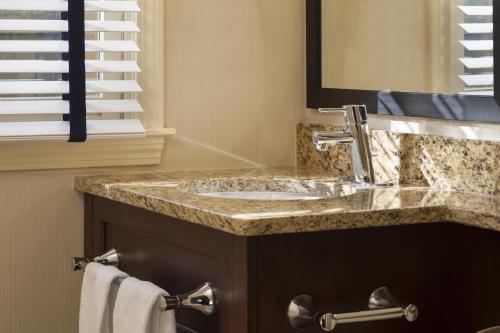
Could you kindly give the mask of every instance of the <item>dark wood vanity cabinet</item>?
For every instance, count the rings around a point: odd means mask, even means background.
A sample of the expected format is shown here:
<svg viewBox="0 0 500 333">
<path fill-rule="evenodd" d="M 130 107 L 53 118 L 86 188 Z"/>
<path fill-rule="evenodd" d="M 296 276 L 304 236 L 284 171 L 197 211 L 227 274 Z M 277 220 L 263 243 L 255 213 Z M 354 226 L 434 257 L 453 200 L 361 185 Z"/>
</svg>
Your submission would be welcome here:
<svg viewBox="0 0 500 333">
<path fill-rule="evenodd" d="M 112 247 L 118 248 L 122 255 L 121 269 L 138 278 L 150 281 L 173 293 L 181 293 L 195 288 L 204 282 L 212 282 L 216 288 L 217 311 L 211 318 L 189 310 L 177 310 L 177 322 L 197 332 L 210 333 L 288 333 L 297 332 L 287 323 L 286 310 L 291 299 L 300 294 L 312 294 L 322 310 L 330 312 L 350 312 L 366 309 L 368 296 L 376 287 L 387 286 L 404 302 L 413 303 L 419 306 L 421 317 L 414 323 L 396 320 L 338 326 L 334 332 L 345 333 L 365 332 L 376 333 L 435 332 L 472 333 L 484 328 L 500 325 L 500 233 L 447 223 L 440 223 L 364 229 L 251 237 L 240 237 L 98 197 L 85 195 L 85 250 L 87 256 L 95 256 Z M 309 332 L 322 332 L 318 328 Z"/>
</svg>

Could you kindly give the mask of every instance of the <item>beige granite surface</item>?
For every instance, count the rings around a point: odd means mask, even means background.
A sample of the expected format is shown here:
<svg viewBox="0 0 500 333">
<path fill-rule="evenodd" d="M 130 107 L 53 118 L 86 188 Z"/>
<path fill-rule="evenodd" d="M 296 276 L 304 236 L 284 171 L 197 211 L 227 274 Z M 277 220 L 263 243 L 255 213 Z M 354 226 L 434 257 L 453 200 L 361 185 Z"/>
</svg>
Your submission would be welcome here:
<svg viewBox="0 0 500 333">
<path fill-rule="evenodd" d="M 457 139 L 433 135 L 420 135 L 395 133 L 375 130 L 372 134 L 373 159 L 376 181 L 380 183 L 388 182 L 421 185 L 443 190 L 470 193 L 478 193 L 486 195 L 500 195 L 500 143 L 486 141 Z M 326 152 L 318 152 L 312 143 L 312 132 L 316 130 L 339 130 L 339 128 L 328 125 L 316 124 L 298 124 L 297 129 L 297 157 L 298 167 L 310 170 L 317 170 L 338 175 L 351 175 L 352 171 L 350 153 L 347 148 L 342 146 L 332 147 Z"/>
<path fill-rule="evenodd" d="M 269 201 L 235 200 L 206 197 L 196 194 L 208 191 L 226 191 L 243 189 L 261 191 L 272 191 L 286 187 L 287 191 L 296 192 L 307 191 L 312 193 L 335 194 L 342 180 L 328 171 L 307 171 L 290 168 L 275 169 L 255 169 L 208 171 L 77 177 L 75 183 L 76 190 L 107 198 L 162 214 L 238 235 L 248 236 L 358 228 L 448 221 L 500 231 L 500 197 L 461 193 L 432 189 L 426 186 L 383 186 L 357 190 L 353 195 L 308 201 Z"/>
</svg>

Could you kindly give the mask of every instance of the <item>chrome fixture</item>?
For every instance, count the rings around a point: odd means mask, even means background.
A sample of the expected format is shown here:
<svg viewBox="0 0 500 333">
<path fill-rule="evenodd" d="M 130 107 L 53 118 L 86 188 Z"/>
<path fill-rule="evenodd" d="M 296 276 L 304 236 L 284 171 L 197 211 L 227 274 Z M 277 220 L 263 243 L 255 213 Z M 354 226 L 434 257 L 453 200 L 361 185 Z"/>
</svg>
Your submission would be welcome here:
<svg viewBox="0 0 500 333">
<path fill-rule="evenodd" d="M 116 249 L 112 248 L 112 249 L 99 256 L 93 258 L 85 257 L 73 257 L 72 262 L 72 267 L 73 271 L 77 271 L 83 269 L 85 265 L 91 262 L 99 263 L 104 265 L 108 265 L 112 266 L 119 267 L 120 261 L 120 255 Z"/>
<path fill-rule="evenodd" d="M 213 289 L 209 283 L 206 283 L 194 291 L 185 294 L 173 296 L 168 296 L 164 297 L 160 305 L 161 310 L 164 311 L 178 309 L 191 309 L 199 311 L 208 316 L 214 313 L 215 309 L 215 298 Z"/>
<path fill-rule="evenodd" d="M 313 298 L 308 295 L 302 295 L 297 297 L 290 302 L 287 313 L 290 324 L 296 329 L 301 330 L 313 327 L 319 327 L 324 331 L 330 332 L 334 330 L 337 325 L 342 324 L 356 323 L 392 319 L 404 318 L 410 322 L 416 321 L 418 314 L 418 307 L 412 304 L 404 307 L 399 306 L 397 302 L 390 292 L 388 288 L 383 287 L 374 291 L 371 295 L 368 302 L 368 306 L 370 310 L 348 313 L 337 314 L 320 312 L 316 306 Z"/>
<path fill-rule="evenodd" d="M 350 145 L 352 162 L 355 181 L 359 183 L 374 184 L 374 173 L 372 161 L 370 138 L 368 123 L 368 115 L 366 106 L 362 105 L 349 105 L 341 108 L 318 109 L 320 113 L 333 113 L 342 112 L 344 116 L 345 130 L 338 132 L 322 131 L 313 133 L 313 141 L 318 151 L 326 152 L 332 145 L 346 144 Z"/>
<path fill-rule="evenodd" d="M 180 295 L 164 296 L 160 301 L 160 310 L 165 311 L 179 309 L 189 309 L 198 311 L 208 316 L 213 314 L 215 311 L 215 303 L 216 303 L 214 290 L 210 283 L 206 283 L 193 291 Z M 73 257 L 72 267 L 74 271 L 82 270 L 87 263 L 94 262 L 115 267 L 119 267 L 120 263 L 120 252 L 114 248 L 101 255 L 93 258 L 87 257 Z"/>
</svg>

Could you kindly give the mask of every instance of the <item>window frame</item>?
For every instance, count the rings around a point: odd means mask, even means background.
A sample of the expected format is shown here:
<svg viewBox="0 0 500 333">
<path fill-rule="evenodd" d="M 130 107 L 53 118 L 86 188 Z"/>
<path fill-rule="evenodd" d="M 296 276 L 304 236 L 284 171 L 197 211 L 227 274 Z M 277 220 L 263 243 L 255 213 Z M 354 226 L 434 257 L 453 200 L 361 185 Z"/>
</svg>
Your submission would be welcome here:
<svg viewBox="0 0 500 333">
<path fill-rule="evenodd" d="M 500 80 L 494 79 L 494 96 L 473 96 L 458 94 L 426 93 L 346 89 L 324 88 L 322 84 L 322 27 L 321 0 L 306 0 L 306 19 L 307 83 L 307 107 L 313 109 L 336 107 L 352 104 L 363 104 L 367 106 L 370 114 L 417 117 L 451 120 L 500 123 Z M 500 36 L 500 24 L 496 24 L 494 28 L 493 38 L 494 42 L 494 72 L 495 78 L 500 78 L 500 41 L 496 43 Z M 493 0 L 493 22 L 500 22 L 500 7 L 496 0 Z"/>
<path fill-rule="evenodd" d="M 137 22 L 142 32 L 141 39 L 137 42 L 142 51 L 138 56 L 138 62 L 143 70 L 138 82 L 144 90 L 138 99 L 145 111 L 140 117 L 146 130 L 146 137 L 133 138 L 91 138 L 85 143 L 67 143 L 65 138 L 39 138 L 31 140 L 7 141 L 0 142 L 0 171 L 41 170 L 66 169 L 121 166 L 159 165 L 162 161 L 166 138 L 175 134 L 176 130 L 165 125 L 165 95 L 164 66 L 165 44 L 157 42 L 164 40 L 164 32 L 165 22 L 164 13 L 165 5 L 163 0 L 138 0 L 142 10 Z"/>
</svg>

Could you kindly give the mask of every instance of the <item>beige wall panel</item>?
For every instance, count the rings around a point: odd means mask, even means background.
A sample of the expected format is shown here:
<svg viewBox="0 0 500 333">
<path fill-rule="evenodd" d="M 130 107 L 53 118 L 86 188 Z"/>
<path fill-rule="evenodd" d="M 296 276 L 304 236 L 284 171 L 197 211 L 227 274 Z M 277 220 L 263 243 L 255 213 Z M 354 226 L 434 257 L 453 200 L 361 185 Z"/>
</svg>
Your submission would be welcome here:
<svg viewBox="0 0 500 333">
<path fill-rule="evenodd" d="M 74 175 L 108 172 L 113 170 L 63 170 L 32 172 L 0 172 L 0 328 L 0 332 L 25 333 L 77 333 L 77 320 L 79 301 L 79 291 L 82 274 L 70 271 L 70 256 L 83 254 L 83 196 L 72 189 Z M 153 169 L 128 169 L 116 169 L 122 172 L 128 172 Z"/>
<path fill-rule="evenodd" d="M 302 0 L 166 0 L 162 4 L 166 19 L 164 35 L 157 43 L 166 43 L 164 64 L 152 65 L 156 68 L 164 67 L 166 78 L 164 84 L 166 109 L 154 121 L 161 122 L 164 114 L 166 126 L 178 128 L 179 136 L 166 138 L 167 146 L 162 165 L 158 169 L 166 170 L 291 165 L 295 164 L 295 125 L 303 115 L 305 96 L 304 4 Z M 74 175 L 109 172 L 133 172 L 157 168 L 123 168 L 119 169 L 75 170 L 32 172 L 0 172 L 0 332 L 27 333 L 76 333 L 81 273 L 70 272 L 69 260 L 72 255 L 81 255 L 83 250 L 83 197 L 72 189 Z M 150 113 L 155 104 L 162 105 L 160 100 L 150 99 L 147 108 Z M 164 125 L 151 122 L 149 126 L 160 127 Z M 149 7 L 151 0 L 143 0 Z"/>
<path fill-rule="evenodd" d="M 295 164 L 293 155 L 295 139 L 291 129 L 301 115 L 305 104 L 304 89 L 304 1 L 276 0 L 270 1 L 226 0 L 206 1 L 200 0 L 166 1 L 166 99 L 166 121 L 169 127 L 177 128 L 177 136 L 167 141 L 165 159 L 171 168 L 217 168 L 286 165 Z"/>
</svg>

